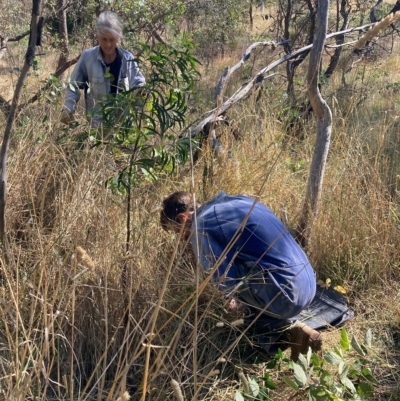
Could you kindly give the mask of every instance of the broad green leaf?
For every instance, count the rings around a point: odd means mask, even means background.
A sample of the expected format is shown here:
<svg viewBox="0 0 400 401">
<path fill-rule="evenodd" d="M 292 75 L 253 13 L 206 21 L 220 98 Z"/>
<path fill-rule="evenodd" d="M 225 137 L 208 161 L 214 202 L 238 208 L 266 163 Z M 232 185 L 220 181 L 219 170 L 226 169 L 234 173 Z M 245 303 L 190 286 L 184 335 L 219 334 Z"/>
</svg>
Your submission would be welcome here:
<svg viewBox="0 0 400 401">
<path fill-rule="evenodd" d="M 328 395 L 324 388 L 321 386 L 316 386 L 318 387 L 311 388 L 309 394 L 309 399 L 312 401 L 320 401 L 330 399 L 326 397 L 328 396 Z"/>
<path fill-rule="evenodd" d="M 292 380 L 289 378 L 285 376 L 282 378 L 285 383 L 290 387 L 295 390 L 299 390 L 299 386 Z"/>
<path fill-rule="evenodd" d="M 331 388 L 334 382 L 333 376 L 328 372 L 327 371 L 323 371 L 321 375 L 320 380 L 321 384 L 328 388 Z"/>
<path fill-rule="evenodd" d="M 311 361 L 314 367 L 316 368 L 320 368 L 322 362 L 323 362 L 316 353 L 313 353 L 311 357 Z"/>
<path fill-rule="evenodd" d="M 372 383 L 377 383 L 377 381 L 373 376 L 371 370 L 367 368 L 363 368 L 361 373 L 366 379 Z"/>
<path fill-rule="evenodd" d="M 343 370 L 346 365 L 344 361 L 343 361 L 339 363 L 338 370 L 339 375 L 342 374 Z"/>
<path fill-rule="evenodd" d="M 351 345 L 352 347 L 356 352 L 362 356 L 365 356 L 365 352 L 364 351 L 361 347 L 356 338 L 353 336 L 351 341 Z"/>
<path fill-rule="evenodd" d="M 259 393 L 260 389 L 258 382 L 253 378 L 248 378 L 249 386 L 250 395 L 254 397 L 257 397 Z"/>
<path fill-rule="evenodd" d="M 340 356 L 335 353 L 336 352 L 329 351 L 328 353 L 324 355 L 324 359 L 329 363 L 333 365 L 339 365 L 343 360 Z"/>
<path fill-rule="evenodd" d="M 307 376 L 304 370 L 299 364 L 295 363 L 293 363 L 294 375 L 296 382 L 299 386 L 303 387 L 307 384 L 308 378 L 307 380 Z"/>
<path fill-rule="evenodd" d="M 302 354 L 300 354 L 298 360 L 299 365 L 306 371 L 308 367 L 308 363 L 305 356 Z"/>
<path fill-rule="evenodd" d="M 364 395 L 369 397 L 373 396 L 374 390 L 374 388 L 372 384 L 365 382 L 359 382 L 357 386 L 357 393 L 360 395 Z"/>
<path fill-rule="evenodd" d="M 279 347 L 278 350 L 274 357 L 277 360 L 282 360 L 283 358 L 283 353 L 281 349 Z"/>
<path fill-rule="evenodd" d="M 340 356 L 342 358 L 343 358 L 343 354 L 342 349 L 337 347 L 338 346 L 334 346 L 334 350 L 336 354 Z"/>
<path fill-rule="evenodd" d="M 236 391 L 235 396 L 235 401 L 245 401 L 245 400 L 242 394 L 238 391 Z"/>
<path fill-rule="evenodd" d="M 273 390 L 277 388 L 276 384 L 270 379 L 270 374 L 267 372 L 266 372 L 263 377 L 264 384 L 268 389 L 272 389 Z"/>
<path fill-rule="evenodd" d="M 356 393 L 356 389 L 354 385 L 350 380 L 348 377 L 345 377 L 341 382 L 345 385 L 347 389 L 351 391 L 352 394 L 354 394 Z"/>
<path fill-rule="evenodd" d="M 276 390 L 277 389 L 277 385 L 273 381 L 268 378 L 266 380 L 264 377 L 264 383 L 267 388 L 272 390 Z"/>
<path fill-rule="evenodd" d="M 273 359 L 267 363 L 266 367 L 267 369 L 271 369 L 275 368 L 277 364 L 277 360 L 275 359 Z"/>
<path fill-rule="evenodd" d="M 345 351 L 349 351 L 350 349 L 350 344 L 347 332 L 345 328 L 342 328 L 341 332 L 341 336 L 340 343 L 343 348 Z"/>
<path fill-rule="evenodd" d="M 341 382 L 344 384 L 345 384 L 346 380 L 347 378 L 348 380 L 348 376 L 349 366 L 345 365 L 343 368 L 341 373 L 339 374 Z"/>
</svg>

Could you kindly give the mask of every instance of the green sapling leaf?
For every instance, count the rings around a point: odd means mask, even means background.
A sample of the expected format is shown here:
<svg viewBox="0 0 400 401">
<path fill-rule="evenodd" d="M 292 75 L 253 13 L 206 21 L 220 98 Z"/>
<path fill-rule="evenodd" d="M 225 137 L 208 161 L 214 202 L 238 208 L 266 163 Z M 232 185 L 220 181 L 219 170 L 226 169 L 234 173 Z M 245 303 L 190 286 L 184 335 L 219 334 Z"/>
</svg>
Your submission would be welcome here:
<svg viewBox="0 0 400 401">
<path fill-rule="evenodd" d="M 285 376 L 284 375 L 283 380 L 288 386 L 297 391 L 298 389 L 299 391 L 299 386 L 292 380 L 289 378 Z"/>
<path fill-rule="evenodd" d="M 268 389 L 275 390 L 277 387 L 277 385 L 270 379 L 269 374 L 270 373 L 265 373 L 264 378 L 263 376 L 264 384 Z"/>
<path fill-rule="evenodd" d="M 248 378 L 249 386 L 250 395 L 254 397 L 257 397 L 260 391 L 260 388 L 258 382 L 253 378 Z"/>
<path fill-rule="evenodd" d="M 293 363 L 294 375 L 295 380 L 297 384 L 301 387 L 303 387 L 307 384 L 308 378 L 307 380 L 307 376 L 304 370 L 299 364 L 295 363 Z"/>
<path fill-rule="evenodd" d="M 341 332 L 341 336 L 340 343 L 343 348 L 345 351 L 349 351 L 350 349 L 350 344 L 347 332 L 345 328 L 342 328 Z"/>
<path fill-rule="evenodd" d="M 328 353 L 324 355 L 324 359 L 329 363 L 333 365 L 339 365 L 343 360 L 339 355 L 334 352 L 330 351 Z"/>
<path fill-rule="evenodd" d="M 365 352 L 364 351 L 360 345 L 355 337 L 353 336 L 351 341 L 351 345 L 352 347 L 356 352 L 362 356 L 365 356 Z"/>
<path fill-rule="evenodd" d="M 302 368 L 306 371 L 308 367 L 308 363 L 306 357 L 304 355 L 300 354 L 298 360 L 299 366 L 300 364 Z"/>
</svg>

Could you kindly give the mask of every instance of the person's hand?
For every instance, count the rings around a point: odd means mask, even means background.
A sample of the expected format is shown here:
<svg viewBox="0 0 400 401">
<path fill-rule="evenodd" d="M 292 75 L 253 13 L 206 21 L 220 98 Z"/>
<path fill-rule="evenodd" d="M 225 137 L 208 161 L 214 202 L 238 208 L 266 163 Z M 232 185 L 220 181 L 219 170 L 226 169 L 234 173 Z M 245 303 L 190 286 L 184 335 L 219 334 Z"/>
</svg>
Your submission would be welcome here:
<svg viewBox="0 0 400 401">
<path fill-rule="evenodd" d="M 74 114 L 69 110 L 65 108 L 63 109 L 62 109 L 60 121 L 64 124 L 67 125 L 73 123 L 75 120 Z"/>
</svg>

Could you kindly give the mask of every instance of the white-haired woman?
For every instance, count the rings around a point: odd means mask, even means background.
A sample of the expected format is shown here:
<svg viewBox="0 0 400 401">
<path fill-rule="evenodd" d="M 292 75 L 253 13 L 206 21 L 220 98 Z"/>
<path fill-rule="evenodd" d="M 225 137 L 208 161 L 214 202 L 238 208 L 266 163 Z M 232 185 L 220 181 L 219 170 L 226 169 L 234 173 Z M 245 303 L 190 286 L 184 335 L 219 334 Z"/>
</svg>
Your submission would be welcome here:
<svg viewBox="0 0 400 401">
<path fill-rule="evenodd" d="M 117 45 L 123 36 L 122 31 L 122 25 L 116 14 L 106 11 L 99 16 L 96 22 L 96 37 L 99 45 L 83 51 L 73 71 L 66 91 L 65 102 L 62 110 L 61 121 L 65 124 L 72 123 L 77 104 L 80 98 L 80 90 L 84 89 L 87 116 L 91 119 L 91 127 L 98 127 L 101 123 L 101 117 L 99 113 L 102 98 L 108 94 L 113 94 L 145 84 L 145 80 L 138 67 L 132 54 Z"/>
</svg>

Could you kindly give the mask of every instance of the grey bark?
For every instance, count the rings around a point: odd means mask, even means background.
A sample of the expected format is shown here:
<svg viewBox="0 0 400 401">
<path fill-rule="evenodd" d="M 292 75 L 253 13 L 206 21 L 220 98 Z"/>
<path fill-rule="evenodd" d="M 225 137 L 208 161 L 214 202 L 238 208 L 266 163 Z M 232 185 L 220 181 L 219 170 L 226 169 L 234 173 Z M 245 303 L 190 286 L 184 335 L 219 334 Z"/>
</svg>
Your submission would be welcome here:
<svg viewBox="0 0 400 401">
<path fill-rule="evenodd" d="M 318 211 L 319 202 L 322 192 L 324 173 L 330 144 L 330 140 L 332 128 L 332 114 L 328 105 L 321 95 L 318 85 L 318 81 L 321 62 L 322 54 L 327 36 L 329 0 L 319 0 L 317 14 L 317 28 L 315 33 L 314 42 L 310 54 L 309 66 L 307 74 L 308 94 L 317 122 L 317 131 L 315 147 L 311 164 L 307 185 L 306 195 L 301 216 L 297 227 L 298 239 L 299 243 L 304 247 L 308 247 L 313 223 Z"/>
<path fill-rule="evenodd" d="M 58 0 L 58 11 L 57 15 L 59 22 L 59 33 L 61 46 L 60 47 L 61 52 L 58 61 L 56 70 L 58 70 L 67 63 L 69 55 L 69 47 L 68 36 L 67 21 L 66 4 L 66 0 Z M 64 74 L 64 71 L 59 78 L 62 79 Z"/>
<path fill-rule="evenodd" d="M 382 6 L 383 2 L 383 0 L 378 0 L 378 2 L 371 8 L 370 15 L 370 22 L 377 22 L 376 14 L 376 10 Z"/>
<path fill-rule="evenodd" d="M 42 0 L 33 0 L 32 5 L 32 9 L 30 29 L 30 38 L 28 47 L 25 58 L 25 62 L 17 82 L 9 112 L 0 153 L 0 238 L 4 244 L 6 229 L 6 220 L 5 216 L 6 204 L 6 184 L 7 180 L 6 171 L 6 167 L 9 143 L 13 128 L 16 116 L 22 90 L 24 83 L 35 56 L 35 51 L 38 35 L 38 28 L 42 5 Z"/>
<path fill-rule="evenodd" d="M 336 69 L 342 52 L 343 47 L 341 45 L 344 43 L 345 37 L 344 33 L 343 35 L 338 35 L 335 39 L 338 46 L 335 50 L 328 67 L 325 73 L 325 78 L 329 78 L 333 73 Z M 343 17 L 343 22 L 341 28 L 341 32 L 348 28 L 349 20 L 349 16 L 347 10 L 346 11 L 347 0 L 341 0 L 341 5 L 339 11 L 339 4 L 337 1 L 337 25 L 339 22 L 339 14 Z"/>
</svg>

